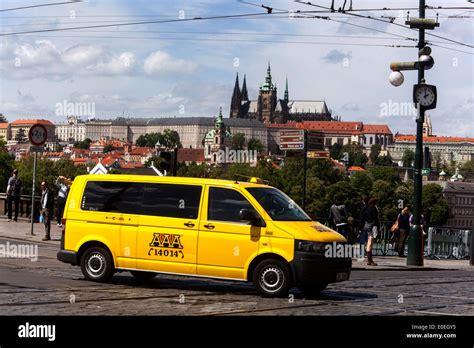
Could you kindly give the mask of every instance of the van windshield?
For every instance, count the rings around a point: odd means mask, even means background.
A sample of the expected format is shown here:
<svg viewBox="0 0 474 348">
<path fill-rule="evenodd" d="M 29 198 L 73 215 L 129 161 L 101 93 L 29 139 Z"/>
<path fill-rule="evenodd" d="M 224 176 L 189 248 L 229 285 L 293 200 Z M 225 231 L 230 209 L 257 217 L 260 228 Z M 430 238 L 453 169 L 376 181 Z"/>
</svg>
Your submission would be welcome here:
<svg viewBox="0 0 474 348">
<path fill-rule="evenodd" d="M 311 221 L 311 218 L 291 199 L 280 191 L 274 188 L 247 188 L 247 191 L 254 197 L 270 216 L 275 221 Z"/>
</svg>

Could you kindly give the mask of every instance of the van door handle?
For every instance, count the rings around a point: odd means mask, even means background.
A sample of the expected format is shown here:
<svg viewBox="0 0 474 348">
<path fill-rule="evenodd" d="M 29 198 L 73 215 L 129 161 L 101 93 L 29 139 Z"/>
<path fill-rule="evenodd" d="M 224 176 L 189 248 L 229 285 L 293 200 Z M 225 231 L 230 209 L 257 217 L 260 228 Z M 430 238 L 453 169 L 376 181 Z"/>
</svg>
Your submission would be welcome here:
<svg viewBox="0 0 474 348">
<path fill-rule="evenodd" d="M 186 226 L 189 227 L 194 227 L 195 225 L 195 224 L 191 222 L 188 222 L 183 224 Z"/>
<path fill-rule="evenodd" d="M 215 227 L 215 226 L 211 224 L 208 224 L 204 225 L 205 228 L 210 229 L 214 229 Z"/>
</svg>

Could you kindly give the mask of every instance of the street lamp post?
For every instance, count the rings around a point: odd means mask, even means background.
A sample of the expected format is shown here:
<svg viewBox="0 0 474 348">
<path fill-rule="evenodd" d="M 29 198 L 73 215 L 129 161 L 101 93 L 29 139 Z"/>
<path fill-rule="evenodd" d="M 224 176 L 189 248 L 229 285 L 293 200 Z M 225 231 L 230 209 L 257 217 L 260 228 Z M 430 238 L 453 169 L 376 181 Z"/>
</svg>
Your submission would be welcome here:
<svg viewBox="0 0 474 348">
<path fill-rule="evenodd" d="M 418 70 L 418 84 L 415 85 L 413 91 L 413 99 L 418 111 L 418 116 L 416 122 L 416 142 L 414 168 L 414 193 L 413 216 L 412 225 L 409 232 L 408 241 L 408 248 L 407 265 L 414 266 L 423 266 L 423 241 L 421 223 L 422 187 L 423 145 L 423 127 L 425 111 L 436 107 L 436 102 L 437 96 L 436 87 L 425 83 L 424 72 L 425 69 L 431 69 L 434 64 L 434 59 L 430 56 L 431 52 L 430 47 L 426 46 L 425 35 L 425 30 L 428 29 L 432 30 L 440 24 L 436 21 L 425 18 L 425 0 L 419 0 L 419 18 L 408 19 L 406 23 L 413 29 L 419 29 L 419 38 L 418 42 L 419 58 L 417 62 L 400 62 L 392 63 L 390 67 L 393 71 L 390 76 L 390 82 L 395 86 L 400 86 L 403 82 L 404 78 L 400 70 Z"/>
</svg>

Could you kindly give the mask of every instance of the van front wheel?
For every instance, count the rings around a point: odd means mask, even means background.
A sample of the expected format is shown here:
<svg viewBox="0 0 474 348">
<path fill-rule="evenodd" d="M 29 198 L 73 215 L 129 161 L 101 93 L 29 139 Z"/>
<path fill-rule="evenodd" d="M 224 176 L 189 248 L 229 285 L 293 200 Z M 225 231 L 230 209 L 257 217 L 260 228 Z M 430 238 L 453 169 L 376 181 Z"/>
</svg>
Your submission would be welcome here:
<svg viewBox="0 0 474 348">
<path fill-rule="evenodd" d="M 284 263 L 278 260 L 272 259 L 268 259 L 262 261 L 257 265 L 253 274 L 253 283 L 259 294 L 265 297 L 280 297 L 287 296 L 292 284 L 291 283 L 291 277 L 289 267 Z"/>
<path fill-rule="evenodd" d="M 100 247 L 93 247 L 86 250 L 83 254 L 81 260 L 81 268 L 82 272 L 87 279 L 98 282 L 102 282 L 106 281 L 111 278 L 114 272 L 113 265 L 112 257 L 109 252 L 105 249 Z"/>
</svg>

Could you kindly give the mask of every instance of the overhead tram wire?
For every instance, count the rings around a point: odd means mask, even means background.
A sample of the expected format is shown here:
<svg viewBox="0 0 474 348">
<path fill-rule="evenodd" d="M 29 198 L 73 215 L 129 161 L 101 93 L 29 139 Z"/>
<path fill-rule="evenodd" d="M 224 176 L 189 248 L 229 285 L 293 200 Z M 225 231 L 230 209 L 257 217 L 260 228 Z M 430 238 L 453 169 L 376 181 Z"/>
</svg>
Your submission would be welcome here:
<svg viewBox="0 0 474 348">
<path fill-rule="evenodd" d="M 333 12 L 342 13 L 351 16 L 359 17 L 382 22 L 400 27 L 415 31 L 419 30 L 408 27 L 404 25 L 381 19 L 370 16 L 366 16 L 353 13 L 347 10 L 336 10 Z M 426 35 L 432 36 L 464 46 L 471 48 L 474 48 L 474 45 L 470 45 L 462 42 L 451 39 L 438 35 L 432 33 L 426 32 Z M 314 4 L 310 2 L 305 2 L 301 0 L 293 0 L 300 4 L 311 6 L 327 10 L 331 10 L 331 8 L 319 5 Z"/>
<path fill-rule="evenodd" d="M 25 6 L 13 8 L 4 9 L 0 9 L 0 12 L 5 12 L 21 10 L 36 8 L 41 7 L 47 7 L 61 5 L 72 4 L 80 2 L 82 2 L 82 0 L 71 0 L 73 1 L 69 1 L 57 3 L 53 3 L 41 4 Z"/>
<path fill-rule="evenodd" d="M 377 37 L 371 36 L 349 35 L 336 35 L 314 34 L 305 34 L 283 33 L 278 32 L 276 33 L 248 32 L 224 32 L 202 31 L 160 31 L 152 30 L 148 31 L 144 30 L 122 30 L 118 31 L 110 30 L 88 30 L 84 33 L 114 33 L 118 34 L 125 33 L 138 33 L 165 34 L 196 35 L 234 35 L 257 36 L 274 36 L 297 37 L 306 37 L 329 38 L 337 39 L 342 38 L 355 39 L 378 40 L 397 40 L 396 38 L 390 37 Z M 406 38 L 404 37 L 399 40 L 406 40 Z M 74 37 L 73 35 L 68 37 Z"/>
<path fill-rule="evenodd" d="M 158 37 L 142 37 L 120 36 L 111 36 L 67 35 L 35 35 L 34 38 L 75 38 L 98 39 L 120 39 L 143 40 L 160 40 L 183 41 L 199 41 L 222 42 L 237 42 L 260 43 L 289 44 L 318 45 L 360 46 L 367 47 L 376 47 L 399 48 L 415 48 L 416 46 L 385 44 L 378 44 L 351 42 L 326 42 L 304 41 L 290 41 L 268 40 L 235 39 L 226 39 L 204 38 L 180 38 Z"/>
<path fill-rule="evenodd" d="M 396 37 L 402 38 L 406 40 L 417 42 L 418 39 L 405 36 L 373 28 L 346 22 L 342 21 L 336 20 L 328 16 L 321 16 L 313 15 L 314 11 L 297 11 L 291 12 L 288 10 L 273 7 L 274 9 L 294 15 L 293 18 L 302 18 L 315 19 L 319 19 L 336 22 L 342 24 L 357 27 L 376 32 L 382 33 Z M 251 5 L 256 5 L 251 3 L 244 2 Z"/>
<path fill-rule="evenodd" d="M 143 21 L 122 23 L 108 24 L 85 26 L 72 27 L 60 28 L 46 29 L 23 31 L 3 33 L 0 33 L 0 36 L 7 36 L 27 34 L 36 33 L 48 32 L 67 31 L 83 29 L 90 29 L 99 28 L 114 27 L 129 26 L 134 25 L 157 24 L 198 21 L 213 20 L 225 19 L 234 18 L 241 18 L 257 16 L 270 16 L 278 14 L 288 14 L 286 13 L 263 13 L 259 12 L 257 13 L 253 13 L 230 15 L 213 16 L 203 17 L 196 17 L 180 19 L 175 19 L 155 21 Z"/>
</svg>

